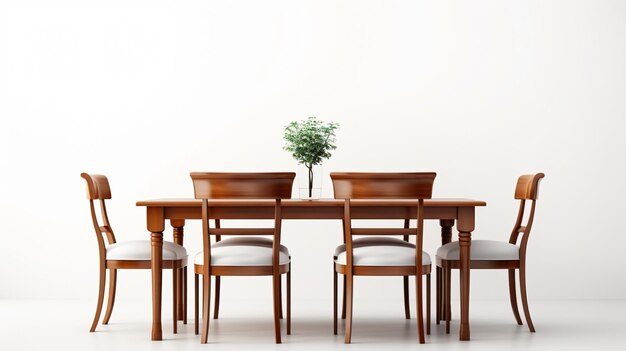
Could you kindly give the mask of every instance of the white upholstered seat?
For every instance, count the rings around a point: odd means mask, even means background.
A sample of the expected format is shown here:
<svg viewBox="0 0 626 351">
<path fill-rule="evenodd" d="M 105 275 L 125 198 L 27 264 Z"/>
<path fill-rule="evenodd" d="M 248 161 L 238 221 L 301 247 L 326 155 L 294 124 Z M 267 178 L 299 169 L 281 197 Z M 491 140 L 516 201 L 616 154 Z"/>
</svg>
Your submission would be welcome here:
<svg viewBox="0 0 626 351">
<path fill-rule="evenodd" d="M 415 247 L 414 245 L 401 239 L 396 238 L 392 237 L 383 237 L 369 236 L 367 237 L 363 237 L 357 238 L 352 241 L 354 248 L 358 247 L 375 245 L 379 245 L 383 244 L 393 246 L 411 247 Z M 343 244 L 338 246 L 335 250 L 334 257 L 338 256 L 341 252 L 345 251 L 345 244 Z"/>
<path fill-rule="evenodd" d="M 487 240 L 471 240 L 471 260 L 519 260 L 519 246 L 507 242 Z M 459 245 L 458 240 L 441 246 L 437 251 L 436 256 L 445 260 L 459 260 Z"/>
<path fill-rule="evenodd" d="M 212 244 L 212 248 L 221 246 L 226 245 L 252 245 L 263 246 L 271 248 L 273 245 L 273 240 L 267 237 L 262 237 L 246 236 L 244 237 L 233 237 L 222 240 L 216 243 Z M 280 246 L 280 250 L 288 255 L 290 254 L 287 247 L 281 244 Z"/>
<path fill-rule="evenodd" d="M 133 261 L 144 260 L 151 260 L 151 240 L 134 240 L 130 241 L 119 242 L 111 245 L 106 248 L 106 260 L 129 260 Z M 187 257 L 186 249 L 182 246 L 168 241 L 163 241 L 163 260 L 179 260 Z"/>
<path fill-rule="evenodd" d="M 353 240 L 353 266 L 415 266 L 415 245 L 397 238 L 385 237 L 366 237 Z M 336 248 L 335 253 L 336 258 L 335 262 L 344 265 L 346 264 L 346 246 L 343 244 Z M 422 265 L 427 265 L 431 264 L 431 259 L 429 253 L 422 252 Z"/>
<path fill-rule="evenodd" d="M 236 237 L 223 240 L 211 245 L 211 266 L 272 266 L 272 239 L 260 237 Z M 279 265 L 288 264 L 290 260 L 288 248 L 283 245 L 280 245 Z M 194 262 L 197 265 L 202 265 L 204 261 L 203 252 L 199 252 L 195 257 Z"/>
</svg>

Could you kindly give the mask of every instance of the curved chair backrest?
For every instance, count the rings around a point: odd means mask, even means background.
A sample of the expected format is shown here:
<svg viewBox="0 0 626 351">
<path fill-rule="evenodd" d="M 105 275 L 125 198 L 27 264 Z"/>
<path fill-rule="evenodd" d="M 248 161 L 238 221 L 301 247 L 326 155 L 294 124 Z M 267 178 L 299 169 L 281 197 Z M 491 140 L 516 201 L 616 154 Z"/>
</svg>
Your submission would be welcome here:
<svg viewBox="0 0 626 351">
<path fill-rule="evenodd" d="M 293 181 L 295 177 L 295 173 L 291 172 L 249 173 L 228 173 L 206 172 L 192 172 L 191 176 L 194 186 L 195 198 L 200 199 L 286 199 L 291 197 Z"/>
<path fill-rule="evenodd" d="M 384 173 L 384 172 L 334 172 L 330 174 L 333 183 L 334 197 L 338 199 L 426 199 L 432 198 L 432 192 L 434 180 L 436 176 L 435 172 Z M 404 229 L 409 228 L 409 219 L 405 219 L 404 224 Z M 405 235 L 403 240 L 408 241 L 409 237 Z M 346 242 L 346 235 L 344 229 L 344 242 Z"/>
<path fill-rule="evenodd" d="M 87 183 L 87 193 L 88 199 L 92 200 L 97 199 L 102 200 L 107 199 L 111 199 L 111 192 L 108 180 L 106 176 L 102 175 L 93 175 L 85 173 L 81 173 L 81 177 L 85 179 Z"/>
<path fill-rule="evenodd" d="M 538 174 L 523 175 L 519 177 L 517 183 L 515 191 L 515 199 L 522 200 L 536 200 L 538 196 L 538 192 L 539 184 L 540 180 L 546 176 L 542 173 L 536 173 Z"/>
<path fill-rule="evenodd" d="M 334 172 L 330 174 L 333 184 L 335 198 L 340 199 L 381 199 L 385 198 L 394 199 L 427 199 L 431 198 L 433 185 L 436 174 L 435 172 L 390 173 L 341 172 Z"/>
<path fill-rule="evenodd" d="M 536 173 L 538 174 L 521 175 L 518 179 L 515 191 L 514 198 L 521 201 L 520 202 L 517 219 L 511 234 L 509 242 L 513 244 L 517 244 L 520 233 L 523 235 L 520 247 L 520 259 L 524 260 L 527 246 L 528 240 L 534 219 L 536 203 L 538 196 L 539 182 L 546 176 L 542 173 Z M 522 226 L 526 211 L 526 201 L 531 201 L 530 211 L 526 223 Z"/>
<path fill-rule="evenodd" d="M 104 261 L 106 254 L 106 248 L 103 236 L 105 234 L 109 245 L 114 244 L 116 241 L 115 236 L 110 224 L 106 208 L 105 200 L 111 199 L 111 191 L 107 177 L 103 175 L 94 175 L 85 173 L 81 173 L 81 177 L 86 180 L 87 188 L 87 197 L 89 201 L 92 220 L 98 243 L 101 261 Z M 102 223 L 100 223 L 96 213 L 96 206 L 94 200 L 98 200 L 101 215 Z"/>
</svg>

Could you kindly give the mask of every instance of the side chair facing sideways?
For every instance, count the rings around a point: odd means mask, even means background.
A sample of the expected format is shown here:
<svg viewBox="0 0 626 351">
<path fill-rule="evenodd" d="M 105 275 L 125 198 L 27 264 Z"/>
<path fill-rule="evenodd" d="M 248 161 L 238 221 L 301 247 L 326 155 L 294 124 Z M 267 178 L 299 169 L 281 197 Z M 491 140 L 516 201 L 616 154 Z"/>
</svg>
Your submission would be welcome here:
<svg viewBox="0 0 626 351">
<path fill-rule="evenodd" d="M 107 214 L 106 201 L 112 198 L 109 183 L 106 176 L 81 173 L 87 184 L 87 197 L 89 201 L 92 222 L 96 235 L 99 253 L 99 287 L 97 309 L 89 332 L 94 332 L 99 321 L 103 304 L 106 281 L 106 270 L 109 270 L 109 285 L 108 302 L 103 324 L 108 324 L 111 316 L 115 300 L 117 281 L 117 269 L 151 269 L 151 240 L 137 240 L 117 242 Z M 173 299 L 174 305 L 173 332 L 177 334 L 177 306 L 182 305 L 184 324 L 186 324 L 187 306 L 187 253 L 184 247 L 174 243 L 165 241 L 163 247 L 163 268 L 172 269 L 173 277 Z M 178 296 L 176 282 L 181 274 L 183 278 L 183 296 Z M 96 207 L 99 207 L 100 219 L 98 217 Z M 183 299 L 182 304 L 177 303 L 179 298 Z"/>
<path fill-rule="evenodd" d="M 518 178 L 514 196 L 519 202 L 518 214 L 508 242 L 487 240 L 472 240 L 470 250 L 471 254 L 470 269 L 508 269 L 509 292 L 511 306 L 515 318 L 518 325 L 522 325 L 517 303 L 515 272 L 519 272 L 521 299 L 527 325 L 531 333 L 536 331 L 531 318 L 528 303 L 526 284 L 526 275 L 527 245 L 533 224 L 540 180 L 544 178 L 543 172 L 538 174 L 523 175 Z M 439 304 L 437 308 L 437 324 L 444 319 L 446 323 L 446 333 L 450 332 L 451 306 L 450 298 L 451 286 L 451 269 L 460 269 L 459 252 L 459 242 L 455 241 L 444 245 L 438 249 L 436 255 L 437 275 L 442 274 L 442 278 L 437 280 L 437 300 Z M 528 219 L 524 222 L 525 216 Z"/>
</svg>

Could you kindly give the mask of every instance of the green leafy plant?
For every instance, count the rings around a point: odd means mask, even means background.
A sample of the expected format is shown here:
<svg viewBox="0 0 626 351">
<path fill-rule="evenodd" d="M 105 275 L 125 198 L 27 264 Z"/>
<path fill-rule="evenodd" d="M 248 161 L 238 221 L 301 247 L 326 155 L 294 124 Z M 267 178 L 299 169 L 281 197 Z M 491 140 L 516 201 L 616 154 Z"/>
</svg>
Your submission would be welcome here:
<svg viewBox="0 0 626 351">
<path fill-rule="evenodd" d="M 308 170 L 308 175 L 309 197 L 312 197 L 313 179 L 313 166 L 321 164 L 324 159 L 328 159 L 332 156 L 331 151 L 336 149 L 335 140 L 335 132 L 338 128 L 339 124 L 330 122 L 326 123 L 310 116 L 307 120 L 290 122 L 285 128 L 284 138 L 286 142 L 284 149 L 292 154 L 299 164 L 303 164 Z"/>
</svg>

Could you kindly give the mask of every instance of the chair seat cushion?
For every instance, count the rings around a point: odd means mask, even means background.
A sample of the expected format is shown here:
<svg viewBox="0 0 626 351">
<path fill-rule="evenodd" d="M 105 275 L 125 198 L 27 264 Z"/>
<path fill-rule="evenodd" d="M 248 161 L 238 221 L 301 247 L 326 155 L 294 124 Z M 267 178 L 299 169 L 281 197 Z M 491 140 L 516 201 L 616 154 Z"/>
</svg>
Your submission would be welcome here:
<svg viewBox="0 0 626 351">
<path fill-rule="evenodd" d="M 471 260 L 519 260 L 519 246 L 507 242 L 487 240 L 471 240 Z M 441 246 L 437 251 L 436 256 L 441 259 L 446 260 L 459 260 L 459 245 L 458 240 Z"/>
<path fill-rule="evenodd" d="M 415 245 L 396 238 L 378 237 L 368 237 L 366 238 L 360 238 L 353 241 L 353 266 L 415 266 Z M 344 265 L 346 264 L 346 248 L 344 244 L 337 247 L 335 251 L 336 255 L 335 262 Z M 427 265 L 431 264 L 431 259 L 428 253 L 422 251 L 422 265 Z"/>
<path fill-rule="evenodd" d="M 146 260 L 151 260 L 151 240 L 134 240 L 130 241 L 119 242 L 111 245 L 106 248 L 106 260 L 129 260 L 133 261 Z M 163 241 L 163 260 L 179 260 L 187 257 L 186 249 L 182 246 L 168 241 Z"/>
<path fill-rule="evenodd" d="M 273 240 L 269 238 L 265 237 L 244 236 L 240 237 L 234 237 L 228 238 L 212 244 L 212 248 L 217 247 L 231 245 L 254 245 L 267 247 L 272 248 L 273 244 Z M 287 247 L 281 244 L 279 249 L 286 254 L 289 255 L 289 251 Z"/>
<path fill-rule="evenodd" d="M 211 245 L 211 266 L 272 266 L 272 240 L 267 238 L 257 237 L 239 237 L 226 239 Z M 280 249 L 279 260 L 280 265 L 288 264 L 290 260 L 289 252 L 286 246 L 281 245 Z M 204 265 L 204 259 L 203 252 L 199 252 L 195 257 L 194 262 L 197 265 Z"/>
<path fill-rule="evenodd" d="M 385 237 L 367 236 L 353 239 L 352 243 L 354 248 L 359 247 L 383 244 L 391 246 L 411 247 L 415 249 L 414 245 L 401 239 L 396 238 L 392 237 Z M 337 247 L 334 254 L 335 257 L 345 250 L 345 243 Z"/>
</svg>

